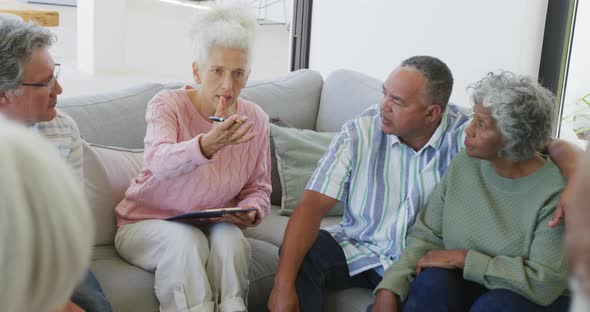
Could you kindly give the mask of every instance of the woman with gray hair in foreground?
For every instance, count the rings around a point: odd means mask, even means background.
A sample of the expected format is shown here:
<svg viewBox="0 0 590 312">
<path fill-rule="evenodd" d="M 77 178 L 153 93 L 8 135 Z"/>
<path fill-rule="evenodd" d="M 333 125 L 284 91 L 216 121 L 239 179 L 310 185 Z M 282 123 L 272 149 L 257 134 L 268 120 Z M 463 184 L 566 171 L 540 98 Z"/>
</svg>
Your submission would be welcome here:
<svg viewBox="0 0 590 312">
<path fill-rule="evenodd" d="M 537 153 L 549 138 L 553 117 L 554 96 L 532 79 L 507 72 L 491 73 L 473 86 L 474 119 L 466 130 L 465 151 L 456 156 L 425 208 L 421 210 L 407 238 L 407 247 L 398 261 L 388 268 L 382 281 L 376 289 L 376 300 L 371 311 L 539 311 L 567 311 L 569 304 L 564 256 L 562 248 L 563 224 L 551 229 L 548 224 L 556 207 L 565 182 L 558 168 L 549 160 Z"/>
<path fill-rule="evenodd" d="M 0 281 L 0 311 L 31 311 L 44 312 L 67 311 L 82 311 L 74 305 L 66 304 L 74 289 L 84 276 L 89 264 L 93 242 L 94 224 L 78 181 L 57 151 L 48 143 L 28 130 L 6 120 L 0 116 L 0 196 Z"/>
</svg>

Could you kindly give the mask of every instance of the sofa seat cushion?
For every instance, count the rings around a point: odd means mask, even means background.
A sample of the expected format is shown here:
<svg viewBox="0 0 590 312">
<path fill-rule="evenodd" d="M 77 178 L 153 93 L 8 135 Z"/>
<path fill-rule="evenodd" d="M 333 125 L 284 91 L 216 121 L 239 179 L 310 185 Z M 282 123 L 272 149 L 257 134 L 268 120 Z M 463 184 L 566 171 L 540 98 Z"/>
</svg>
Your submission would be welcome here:
<svg viewBox="0 0 590 312">
<path fill-rule="evenodd" d="M 154 274 L 132 265 L 120 258 L 113 245 L 95 247 L 91 267 L 103 289 L 106 296 L 115 311 L 136 312 L 159 312 L 159 304 L 154 291 Z M 249 311 L 265 311 L 268 298 L 274 282 L 274 276 L 278 267 L 278 247 L 270 243 L 248 238 L 252 251 L 252 259 L 249 266 L 249 276 L 250 286 L 248 298 Z"/>
<path fill-rule="evenodd" d="M 91 263 L 91 270 L 96 276 L 107 298 L 111 304 L 114 311 L 145 312 L 159 312 L 159 304 L 154 291 L 154 274 L 129 264 L 119 257 L 113 245 L 109 246 L 99 246 L 94 249 L 93 261 Z"/>
<path fill-rule="evenodd" d="M 245 236 L 270 243 L 277 247 L 280 247 L 283 239 L 284 233 L 289 219 L 288 217 L 279 215 L 276 211 L 276 206 L 271 206 L 271 213 L 265 217 L 261 223 L 257 226 L 248 228 L 244 231 Z"/>
<path fill-rule="evenodd" d="M 364 312 L 369 304 L 373 304 L 374 298 L 372 293 L 372 289 L 354 288 L 341 290 L 334 290 L 328 291 L 328 295 L 326 305 L 326 311 L 351 312 Z"/>
<path fill-rule="evenodd" d="M 288 221 L 289 221 L 289 217 L 280 214 L 280 206 L 272 205 L 270 214 L 263 219 L 263 220 L 258 226 L 249 228 L 244 231 L 245 236 L 253 238 L 267 242 L 279 247 L 281 246 Z M 336 216 L 334 217 L 327 217 L 323 219 L 320 225 L 321 228 L 341 223 L 342 217 L 340 216 Z"/>
<path fill-rule="evenodd" d="M 248 238 L 252 252 L 252 259 L 249 266 L 249 278 L 250 284 L 248 296 L 248 311 L 266 311 L 267 304 L 272 288 L 274 285 L 274 276 L 278 269 L 279 253 L 278 247 L 270 243 L 264 241 Z"/>
</svg>

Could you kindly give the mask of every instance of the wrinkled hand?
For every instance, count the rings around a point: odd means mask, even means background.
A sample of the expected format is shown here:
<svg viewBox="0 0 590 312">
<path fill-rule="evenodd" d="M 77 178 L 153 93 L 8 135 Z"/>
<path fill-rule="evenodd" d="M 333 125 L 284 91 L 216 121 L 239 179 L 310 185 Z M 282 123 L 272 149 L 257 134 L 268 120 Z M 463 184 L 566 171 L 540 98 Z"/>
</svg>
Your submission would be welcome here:
<svg viewBox="0 0 590 312">
<path fill-rule="evenodd" d="M 465 265 L 465 261 L 467 254 L 468 250 L 433 250 L 429 252 L 419 260 L 416 266 L 416 271 L 418 275 L 423 269 L 429 267 L 434 267 L 450 269 L 463 269 Z"/>
<path fill-rule="evenodd" d="M 267 306 L 268 310 L 272 312 L 299 312 L 300 308 L 297 294 L 294 285 L 291 285 L 287 287 L 282 287 L 276 283 L 272 290 Z"/>
<path fill-rule="evenodd" d="M 248 212 L 240 212 L 233 214 L 228 213 L 223 215 L 222 217 L 218 218 L 218 222 L 226 222 L 234 224 L 243 230 L 249 227 L 253 227 L 258 225 L 261 221 L 257 216 L 257 211 L 250 211 Z M 249 208 L 251 207 L 240 207 L 243 209 Z"/>
<path fill-rule="evenodd" d="M 548 224 L 551 227 L 556 227 L 565 216 L 569 203 L 570 198 L 572 193 L 573 186 L 572 180 L 574 179 L 569 179 L 566 186 L 561 193 L 559 202 L 552 218 Z"/>
<path fill-rule="evenodd" d="M 385 289 L 381 289 L 377 291 L 375 300 L 371 310 L 371 312 L 398 312 L 398 300 L 397 295 L 390 291 Z"/>
<path fill-rule="evenodd" d="M 247 142 L 251 140 L 255 137 L 255 133 L 248 133 L 253 126 L 253 123 L 249 122 L 246 116 L 239 116 L 234 114 L 226 119 L 222 122 L 214 122 L 211 130 L 202 137 L 200 141 L 200 147 L 202 152 L 205 157 L 210 158 L 219 150 L 228 145 L 238 144 Z M 221 97 L 216 109 L 215 116 L 224 116 L 227 105 L 225 97 Z"/>
</svg>

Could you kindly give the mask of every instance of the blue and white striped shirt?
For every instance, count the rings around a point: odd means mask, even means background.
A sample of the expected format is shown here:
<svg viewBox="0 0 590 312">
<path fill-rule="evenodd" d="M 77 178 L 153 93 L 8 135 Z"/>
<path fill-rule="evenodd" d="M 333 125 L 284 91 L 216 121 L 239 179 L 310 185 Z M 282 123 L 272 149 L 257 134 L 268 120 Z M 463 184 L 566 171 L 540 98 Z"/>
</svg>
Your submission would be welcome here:
<svg viewBox="0 0 590 312">
<path fill-rule="evenodd" d="M 340 244 L 346 257 L 351 276 L 373 268 L 381 267 L 385 269 L 397 260 L 405 246 L 405 241 L 408 227 L 412 225 L 419 209 L 425 204 L 456 153 L 464 147 L 464 130 L 468 124 L 469 118 L 453 105 L 448 105 L 443 116 L 440 124 L 424 147 L 417 151 L 402 143 L 397 136 L 385 134 L 382 130 L 379 105 L 375 105 L 344 125 L 341 131 L 332 141 L 329 148 L 320 161 L 306 188 L 339 200 L 346 203 L 342 222 L 338 225 L 325 228 Z"/>
<path fill-rule="evenodd" d="M 76 176 L 83 182 L 83 156 L 81 136 L 78 128 L 74 120 L 69 115 L 57 108 L 56 118 L 46 122 L 39 122 L 31 124 L 30 126 L 32 130 L 51 142 L 56 147 L 59 152 L 70 165 Z"/>
</svg>

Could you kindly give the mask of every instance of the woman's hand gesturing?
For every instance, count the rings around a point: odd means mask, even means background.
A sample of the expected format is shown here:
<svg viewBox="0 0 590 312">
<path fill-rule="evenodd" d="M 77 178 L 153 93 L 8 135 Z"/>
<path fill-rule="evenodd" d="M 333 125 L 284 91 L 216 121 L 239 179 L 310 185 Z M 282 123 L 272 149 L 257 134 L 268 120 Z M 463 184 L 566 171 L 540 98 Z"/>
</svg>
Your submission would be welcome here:
<svg viewBox="0 0 590 312">
<path fill-rule="evenodd" d="M 252 129 L 253 123 L 249 122 L 246 116 L 238 116 L 234 114 L 226 119 L 222 122 L 214 122 L 212 129 L 203 136 L 200 141 L 200 147 L 202 152 L 205 157 L 210 158 L 218 151 L 227 145 L 238 144 L 247 142 L 251 140 L 256 136 L 252 133 L 247 133 Z M 227 106 L 226 100 L 222 95 L 215 111 L 215 116 L 223 117 Z"/>
</svg>

